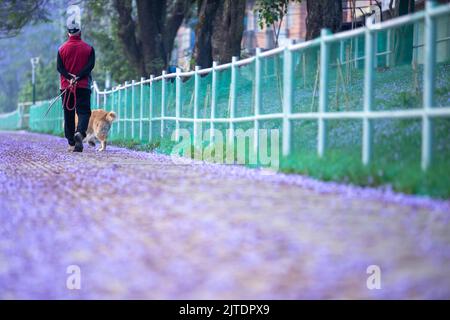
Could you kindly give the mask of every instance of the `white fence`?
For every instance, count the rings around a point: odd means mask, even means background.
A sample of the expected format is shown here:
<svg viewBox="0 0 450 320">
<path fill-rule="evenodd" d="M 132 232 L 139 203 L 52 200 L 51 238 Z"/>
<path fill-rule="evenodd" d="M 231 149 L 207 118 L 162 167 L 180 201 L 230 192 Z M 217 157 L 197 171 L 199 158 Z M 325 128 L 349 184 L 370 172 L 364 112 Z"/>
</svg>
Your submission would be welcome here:
<svg viewBox="0 0 450 320">
<path fill-rule="evenodd" d="M 278 119 L 282 121 L 282 148 L 284 156 L 291 154 L 292 136 L 291 121 L 298 119 L 312 119 L 318 121 L 317 154 L 322 157 L 326 147 L 326 119 L 359 119 L 363 122 L 362 137 L 362 162 L 368 165 L 372 156 L 372 120 L 381 118 L 394 119 L 416 118 L 422 120 L 422 150 L 421 161 L 422 169 L 426 170 L 430 166 L 432 151 L 432 119 L 450 116 L 450 106 L 435 108 L 435 83 L 436 49 L 438 43 L 450 38 L 437 39 L 437 18 L 450 14 L 450 5 L 437 6 L 435 1 L 427 1 L 427 10 L 381 23 L 374 24 L 369 19 L 366 27 L 332 35 L 327 30 L 323 30 L 320 38 L 314 40 L 264 52 L 257 50 L 256 56 L 241 61 L 234 57 L 231 63 L 220 65 L 214 63 L 212 68 L 204 69 L 195 68 L 195 71 L 182 72 L 178 69 L 176 73 L 168 74 L 164 72 L 161 76 L 133 81 L 106 91 L 100 91 L 94 83 L 94 98 L 98 106 L 102 105 L 120 113 L 119 106 L 123 99 L 128 102 L 128 88 L 131 88 L 131 115 L 126 105 L 124 114 L 119 114 L 119 123 L 117 130 L 123 129 L 126 133 L 127 126 L 131 124 L 132 138 L 143 138 L 143 122 L 149 122 L 149 139 L 153 140 L 151 126 L 156 121 L 160 121 L 161 125 L 160 139 L 164 134 L 164 121 L 175 121 L 175 136 L 179 137 L 180 123 L 185 122 L 193 123 L 194 136 L 197 135 L 199 123 L 208 123 L 212 130 L 217 123 L 224 123 L 228 125 L 229 133 L 233 135 L 235 124 L 239 122 L 254 122 L 254 149 L 258 149 L 258 131 L 260 121 Z M 383 52 L 377 52 L 375 39 L 377 32 L 419 22 L 424 23 L 423 66 L 423 108 L 408 110 L 395 110 L 373 111 L 374 89 L 374 70 L 377 56 L 388 55 L 393 51 L 389 47 Z M 363 109 L 359 111 L 328 112 L 328 78 L 330 63 L 330 48 L 331 44 L 363 35 L 365 42 L 365 55 L 358 58 L 357 51 L 354 59 L 347 63 L 364 59 L 364 72 Z M 292 113 L 293 99 L 293 65 L 292 56 L 293 52 L 304 50 L 316 45 L 320 46 L 320 67 L 319 106 L 317 112 Z M 283 54 L 283 87 L 282 112 L 261 115 L 261 58 Z M 255 62 L 254 115 L 242 117 L 235 117 L 236 103 L 237 67 Z M 217 71 L 231 69 L 229 117 L 215 117 L 217 82 Z M 211 117 L 199 117 L 199 78 L 206 74 L 212 74 Z M 182 96 L 181 89 L 182 77 L 195 77 L 194 98 L 194 117 L 184 117 L 180 115 Z M 172 79 L 176 80 L 176 93 L 175 116 L 165 116 L 166 83 Z M 154 93 L 153 85 L 161 81 L 161 116 L 153 116 Z M 147 84 L 150 86 L 149 117 L 143 117 L 144 100 L 142 87 Z M 136 98 L 135 89 L 140 86 L 139 118 L 135 113 Z M 106 106 L 107 96 L 118 91 L 118 99 L 113 100 L 112 105 Z M 139 123 L 139 137 L 135 137 L 134 127 L 137 119 Z"/>
</svg>

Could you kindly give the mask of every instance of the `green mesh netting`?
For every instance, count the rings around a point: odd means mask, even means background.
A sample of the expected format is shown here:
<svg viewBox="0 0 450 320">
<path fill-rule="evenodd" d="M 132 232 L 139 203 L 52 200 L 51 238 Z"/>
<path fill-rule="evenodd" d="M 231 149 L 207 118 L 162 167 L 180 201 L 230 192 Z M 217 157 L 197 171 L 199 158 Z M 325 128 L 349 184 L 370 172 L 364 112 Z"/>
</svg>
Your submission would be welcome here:
<svg viewBox="0 0 450 320">
<path fill-rule="evenodd" d="M 277 54 L 277 55 L 261 58 L 261 105 L 260 114 L 278 113 L 282 111 L 283 95 L 283 54 Z"/>
<path fill-rule="evenodd" d="M 292 108 L 292 112 L 296 113 L 299 112 L 310 112 L 317 111 L 318 108 L 320 75 L 319 64 L 318 62 L 320 58 L 320 48 L 317 44 L 313 46 L 302 50 L 294 51 L 293 54 L 293 65 L 294 69 L 293 76 L 293 91 L 294 100 Z M 279 90 L 280 85 L 277 85 L 276 92 L 280 95 Z M 279 113 L 282 110 L 278 110 Z"/>
<path fill-rule="evenodd" d="M 50 100 L 31 107 L 30 110 L 29 126 L 32 131 L 42 132 L 54 134 L 59 135 L 63 133 L 63 120 L 64 118 L 62 104 L 61 100 L 57 100 L 45 118 L 44 116 L 49 106 Z"/>
</svg>

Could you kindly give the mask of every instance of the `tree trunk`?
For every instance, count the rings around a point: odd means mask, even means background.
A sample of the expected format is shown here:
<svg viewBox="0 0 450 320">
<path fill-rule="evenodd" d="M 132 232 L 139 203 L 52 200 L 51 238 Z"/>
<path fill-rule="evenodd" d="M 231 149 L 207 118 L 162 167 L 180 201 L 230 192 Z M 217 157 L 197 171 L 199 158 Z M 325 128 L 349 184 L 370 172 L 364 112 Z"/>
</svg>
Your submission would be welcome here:
<svg viewBox="0 0 450 320">
<path fill-rule="evenodd" d="M 307 9 L 307 13 L 306 24 L 307 29 L 306 36 L 306 40 L 310 40 L 320 36 L 321 28 L 329 28 L 332 32 L 336 32 L 341 29 L 342 21 L 342 1 L 332 0 L 306 0 Z"/>
<path fill-rule="evenodd" d="M 213 59 L 219 63 L 225 63 L 230 62 L 233 56 L 240 56 L 241 43 L 243 33 L 245 9 L 246 0 L 198 0 L 198 23 L 196 29 L 196 41 L 194 55 L 197 65 L 203 68 L 211 67 Z"/>
<path fill-rule="evenodd" d="M 194 0 L 174 0 L 170 1 L 162 0 L 136 0 L 137 18 L 137 24 L 133 19 L 132 8 L 132 0 L 114 0 L 114 6 L 119 16 L 118 25 L 118 36 L 122 44 L 125 54 L 137 71 L 142 76 L 147 77 L 151 74 L 158 75 L 167 67 L 173 47 L 174 40 L 178 30 L 182 23 L 193 1 Z"/>
<path fill-rule="evenodd" d="M 143 62 L 140 45 L 137 40 L 136 35 L 136 26 L 135 22 L 132 18 L 132 0 L 114 0 L 114 6 L 118 14 L 118 29 L 117 33 L 123 48 L 123 50 L 127 58 L 138 73 L 145 74 L 145 65 Z"/>
<path fill-rule="evenodd" d="M 142 57 L 145 68 L 145 72 L 147 76 L 150 74 L 159 75 L 166 65 L 168 60 L 163 39 L 164 35 L 164 29 L 166 1 L 159 1 L 137 0 L 137 17 L 139 22 L 138 26 L 142 45 Z"/>
<path fill-rule="evenodd" d="M 220 0 L 198 0 L 198 22 L 196 28 L 194 55 L 195 60 L 197 65 L 203 68 L 207 68 L 211 66 L 213 61 L 212 54 L 212 43 L 211 43 L 213 27 L 214 18 L 216 15 L 217 10 L 220 4 Z"/>
<path fill-rule="evenodd" d="M 245 10 L 246 0 L 227 0 L 225 1 L 220 1 L 220 5 L 217 11 L 217 14 L 214 20 L 214 27 L 212 33 L 212 54 L 213 60 L 217 61 L 221 64 L 231 62 L 233 56 L 240 57 L 242 37 L 243 35 Z"/>
</svg>

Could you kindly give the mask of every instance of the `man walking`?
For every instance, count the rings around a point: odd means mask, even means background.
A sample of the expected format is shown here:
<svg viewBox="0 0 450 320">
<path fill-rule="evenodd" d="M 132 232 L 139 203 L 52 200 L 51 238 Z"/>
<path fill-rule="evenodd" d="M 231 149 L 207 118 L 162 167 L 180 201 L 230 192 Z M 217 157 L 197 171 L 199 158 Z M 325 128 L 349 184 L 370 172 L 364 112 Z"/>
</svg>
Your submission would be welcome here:
<svg viewBox="0 0 450 320">
<path fill-rule="evenodd" d="M 95 64 L 95 52 L 93 47 L 84 42 L 81 38 L 81 31 L 80 24 L 75 21 L 67 25 L 68 39 L 58 50 L 57 63 L 57 69 L 60 74 L 60 83 L 61 91 L 66 90 L 63 96 L 64 120 L 64 132 L 69 145 L 69 151 L 78 152 L 83 152 L 83 140 L 86 136 L 86 132 L 91 114 L 90 101 L 91 89 L 91 73 Z M 75 112 L 77 113 L 78 119 L 78 124 L 75 129 Z"/>
</svg>

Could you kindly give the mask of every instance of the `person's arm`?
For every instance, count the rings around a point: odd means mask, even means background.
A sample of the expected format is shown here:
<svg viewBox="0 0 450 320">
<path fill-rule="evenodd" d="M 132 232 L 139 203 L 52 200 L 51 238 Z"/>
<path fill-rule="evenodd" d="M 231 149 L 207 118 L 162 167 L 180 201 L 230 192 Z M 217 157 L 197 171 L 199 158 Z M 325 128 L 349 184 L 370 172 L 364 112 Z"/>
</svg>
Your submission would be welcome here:
<svg viewBox="0 0 450 320">
<path fill-rule="evenodd" d="M 58 50 L 57 61 L 57 69 L 58 71 L 62 76 L 68 80 L 70 80 L 74 77 L 72 76 L 71 76 L 64 66 L 62 59 Z"/>
<path fill-rule="evenodd" d="M 93 69 L 95 65 L 95 52 L 93 46 L 90 54 L 89 59 L 87 63 L 83 69 L 81 70 L 77 76 L 78 79 L 81 79 L 89 75 Z"/>
</svg>

